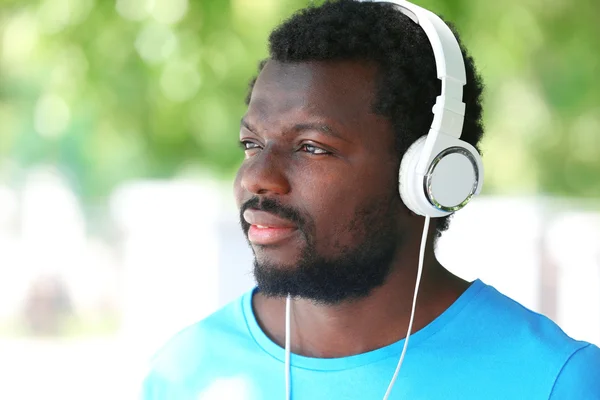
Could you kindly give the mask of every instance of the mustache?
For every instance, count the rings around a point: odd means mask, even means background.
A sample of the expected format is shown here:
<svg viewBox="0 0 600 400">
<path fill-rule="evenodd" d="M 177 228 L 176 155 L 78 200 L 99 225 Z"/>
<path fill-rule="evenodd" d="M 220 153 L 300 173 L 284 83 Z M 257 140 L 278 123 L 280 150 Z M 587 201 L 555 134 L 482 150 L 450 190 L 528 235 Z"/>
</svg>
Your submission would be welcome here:
<svg viewBox="0 0 600 400">
<path fill-rule="evenodd" d="M 304 227 L 305 221 L 300 212 L 293 208 L 284 205 L 277 200 L 266 198 L 261 199 L 255 196 L 242 204 L 240 208 L 240 220 L 243 231 L 247 234 L 250 224 L 245 221 L 243 214 L 247 209 L 253 209 L 268 212 L 294 223 L 300 231 Z"/>
</svg>

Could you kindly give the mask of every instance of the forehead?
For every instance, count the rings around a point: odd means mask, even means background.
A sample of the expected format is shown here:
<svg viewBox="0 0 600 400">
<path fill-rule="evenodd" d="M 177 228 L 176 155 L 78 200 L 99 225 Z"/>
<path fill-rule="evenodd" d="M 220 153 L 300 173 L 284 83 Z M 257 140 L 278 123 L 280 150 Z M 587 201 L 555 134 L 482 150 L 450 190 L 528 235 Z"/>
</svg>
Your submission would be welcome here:
<svg viewBox="0 0 600 400">
<path fill-rule="evenodd" d="M 269 60 L 259 75 L 251 95 L 248 112 L 261 120 L 300 112 L 334 120 L 344 125 L 358 124 L 369 118 L 377 118 L 372 111 L 375 94 L 376 67 L 367 63 L 347 61 L 285 63 Z"/>
</svg>

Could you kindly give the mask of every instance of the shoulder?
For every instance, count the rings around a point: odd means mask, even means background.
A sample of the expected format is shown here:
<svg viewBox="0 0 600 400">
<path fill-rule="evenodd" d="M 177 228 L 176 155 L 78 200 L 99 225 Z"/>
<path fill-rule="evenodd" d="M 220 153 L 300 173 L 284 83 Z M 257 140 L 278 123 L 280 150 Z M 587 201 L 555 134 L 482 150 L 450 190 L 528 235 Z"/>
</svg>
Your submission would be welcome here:
<svg viewBox="0 0 600 400">
<path fill-rule="evenodd" d="M 580 347 L 582 342 L 578 342 L 571 338 L 561 329 L 559 325 L 549 318 L 524 306 L 518 302 L 503 294 L 492 286 L 484 284 L 484 287 L 479 298 L 480 312 L 486 314 L 486 319 L 498 329 L 500 335 L 520 335 L 527 337 L 551 347 L 561 348 L 566 347 L 574 349 Z"/>
<path fill-rule="evenodd" d="M 204 319 L 184 328 L 167 341 L 155 354 L 151 359 L 143 385 L 146 392 L 151 391 L 164 390 L 164 387 L 187 387 L 188 382 L 200 380 L 210 372 L 209 370 L 219 366 L 214 364 L 226 358 L 226 353 L 236 352 L 236 347 L 244 346 L 243 342 L 251 340 L 248 333 L 243 307 L 243 303 L 252 292 L 248 292 Z"/>
<path fill-rule="evenodd" d="M 476 296 L 472 297 L 453 325 L 456 340 L 469 343 L 469 354 L 473 367 L 491 373 L 497 382 L 502 382 L 503 388 L 513 387 L 522 394 L 528 393 L 529 398 L 542 394 L 543 398 L 560 399 L 600 399 L 597 393 L 600 385 L 600 352 L 596 346 L 570 337 L 551 319 L 529 309 L 490 286 L 479 282 L 481 287 Z M 580 393 L 571 389 L 576 386 L 581 390 L 582 395 L 565 395 L 569 389 L 574 393 Z M 596 397 L 587 395 L 592 392 Z"/>
<path fill-rule="evenodd" d="M 522 357 L 535 357 L 540 363 L 544 362 L 550 365 L 562 366 L 573 353 L 588 344 L 571 338 L 552 319 L 531 310 L 503 294 L 491 286 L 484 284 L 475 301 L 471 304 L 469 317 L 473 326 L 476 320 L 480 327 L 478 334 L 487 334 L 495 342 L 502 345 L 503 350 Z"/>
<path fill-rule="evenodd" d="M 550 399 L 567 399 L 571 398 L 584 399 L 600 399 L 600 348 L 592 344 L 588 344 L 573 352 L 563 366 L 556 379 Z"/>
</svg>

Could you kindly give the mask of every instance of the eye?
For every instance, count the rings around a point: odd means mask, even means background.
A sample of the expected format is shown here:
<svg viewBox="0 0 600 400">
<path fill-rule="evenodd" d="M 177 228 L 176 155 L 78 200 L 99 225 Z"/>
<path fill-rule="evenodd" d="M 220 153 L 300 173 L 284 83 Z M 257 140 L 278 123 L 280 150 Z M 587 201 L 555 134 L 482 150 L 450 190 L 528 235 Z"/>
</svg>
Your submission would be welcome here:
<svg viewBox="0 0 600 400">
<path fill-rule="evenodd" d="M 240 147 L 245 151 L 257 149 L 261 148 L 260 147 L 257 143 L 250 141 L 246 140 L 242 140 L 241 142 L 240 140 Z"/>
<path fill-rule="evenodd" d="M 304 151 L 311 154 L 318 155 L 327 155 L 332 153 L 330 152 L 318 147 L 311 144 L 303 144 L 301 148 Z"/>
</svg>

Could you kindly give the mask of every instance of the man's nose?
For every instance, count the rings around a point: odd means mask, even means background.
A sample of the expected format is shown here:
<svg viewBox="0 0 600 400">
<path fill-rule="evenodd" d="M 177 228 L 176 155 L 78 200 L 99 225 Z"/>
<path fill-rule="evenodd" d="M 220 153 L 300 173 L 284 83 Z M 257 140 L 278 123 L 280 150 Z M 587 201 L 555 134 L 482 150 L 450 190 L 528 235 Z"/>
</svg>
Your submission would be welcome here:
<svg viewBox="0 0 600 400">
<path fill-rule="evenodd" d="M 284 169 L 284 162 L 281 156 L 271 149 L 265 148 L 258 153 L 252 156 L 246 161 L 246 165 L 243 171 L 240 183 L 243 188 L 249 192 L 256 195 L 265 194 L 270 194 L 283 195 L 289 193 L 290 189 L 290 185 Z"/>
</svg>

